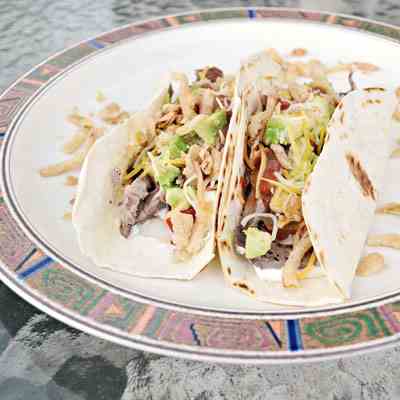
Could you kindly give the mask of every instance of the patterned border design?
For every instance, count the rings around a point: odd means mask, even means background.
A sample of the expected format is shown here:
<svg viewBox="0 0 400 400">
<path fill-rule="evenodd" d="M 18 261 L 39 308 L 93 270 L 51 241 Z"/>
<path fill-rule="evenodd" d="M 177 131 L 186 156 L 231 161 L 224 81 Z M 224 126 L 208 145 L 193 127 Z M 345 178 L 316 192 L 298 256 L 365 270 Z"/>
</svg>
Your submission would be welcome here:
<svg viewBox="0 0 400 400">
<path fill-rule="evenodd" d="M 358 351 L 382 347 L 398 340 L 400 329 L 400 302 L 360 311 L 334 316 L 293 320 L 250 320 L 203 316 L 169 310 L 137 302 L 108 290 L 74 273 L 39 250 L 20 229 L 11 216 L 0 192 L 0 275 L 4 282 L 28 301 L 57 318 L 76 327 L 121 344 L 164 354 L 212 361 L 265 363 L 298 361 L 340 356 Z M 213 21 L 236 18 L 264 19 L 275 18 L 293 19 L 339 25 L 373 33 L 395 40 L 400 40 L 400 28 L 352 17 L 308 11 L 267 8 L 229 9 L 208 11 L 167 17 L 125 26 L 70 48 L 41 64 L 18 81 L 0 97 L 0 146 L 12 123 L 13 119 L 25 104 L 52 79 L 82 59 L 112 45 L 145 33 L 202 21 Z"/>
</svg>

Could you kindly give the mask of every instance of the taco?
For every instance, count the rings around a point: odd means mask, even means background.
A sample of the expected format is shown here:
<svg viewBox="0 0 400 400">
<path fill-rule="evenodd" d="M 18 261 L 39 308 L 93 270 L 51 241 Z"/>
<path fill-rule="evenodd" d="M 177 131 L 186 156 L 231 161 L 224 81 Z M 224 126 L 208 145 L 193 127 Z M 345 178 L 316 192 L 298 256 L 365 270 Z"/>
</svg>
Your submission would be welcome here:
<svg viewBox="0 0 400 400">
<path fill-rule="evenodd" d="M 326 78 L 319 74 L 302 81 L 290 78 L 286 63 L 269 52 L 264 52 L 243 64 L 239 78 L 240 98 L 239 122 L 240 132 L 235 141 L 231 176 L 225 178 L 226 183 L 222 192 L 218 225 L 217 241 L 223 271 L 231 285 L 260 300 L 285 305 L 314 306 L 341 302 L 350 297 L 351 285 L 373 216 L 382 183 L 386 161 L 389 157 L 388 130 L 395 103 L 395 95 L 379 87 L 352 91 L 343 97 L 336 93 Z"/>
<path fill-rule="evenodd" d="M 184 74 L 172 74 L 171 80 L 145 111 L 136 113 L 122 125 L 94 144 L 85 161 L 79 180 L 78 192 L 73 210 L 73 221 L 82 251 L 98 265 L 122 273 L 143 277 L 181 279 L 191 279 L 205 267 L 215 256 L 215 225 L 217 213 L 217 200 L 227 155 L 223 153 L 231 140 L 227 133 L 232 114 L 235 80 L 214 66 L 196 71 L 196 80 L 190 82 Z"/>
</svg>

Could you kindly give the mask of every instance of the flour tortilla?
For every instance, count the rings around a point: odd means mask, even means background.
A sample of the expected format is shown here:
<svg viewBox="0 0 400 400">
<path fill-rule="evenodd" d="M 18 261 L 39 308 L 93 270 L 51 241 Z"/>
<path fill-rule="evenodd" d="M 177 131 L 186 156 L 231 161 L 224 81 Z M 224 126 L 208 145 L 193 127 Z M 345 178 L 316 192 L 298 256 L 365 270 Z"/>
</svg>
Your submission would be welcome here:
<svg viewBox="0 0 400 400">
<path fill-rule="evenodd" d="M 332 284 L 337 286 L 345 298 L 350 298 L 352 281 L 363 249 L 368 231 L 373 219 L 378 199 L 383 187 L 385 169 L 390 153 L 389 131 L 391 118 L 395 105 L 395 95 L 380 88 L 371 88 L 352 92 L 344 97 L 330 121 L 327 142 L 305 187 L 302 198 L 303 214 L 316 255 Z"/>
<path fill-rule="evenodd" d="M 243 158 L 243 152 L 245 144 L 245 133 L 249 115 L 246 94 L 241 98 L 241 108 L 240 135 L 236 138 L 232 173 L 223 189 L 217 236 L 217 242 L 223 271 L 228 281 L 232 286 L 261 301 L 285 305 L 304 306 L 319 306 L 342 302 L 351 296 L 351 285 L 372 219 L 381 188 L 386 163 L 389 157 L 389 147 L 388 130 L 395 103 L 395 95 L 383 89 L 366 89 L 352 92 L 344 98 L 334 114 L 327 130 L 328 139 L 312 174 L 308 180 L 303 198 L 303 213 L 312 242 L 320 264 L 319 273 L 299 282 L 300 288 L 286 288 L 279 282 L 261 280 L 253 268 L 245 258 L 237 255 L 233 248 L 234 230 L 239 225 L 242 207 L 235 193 L 235 188 L 245 170 Z M 360 185 L 349 169 L 348 153 L 359 163 L 367 175 L 373 187 L 373 197 L 364 195 Z M 259 74 L 271 76 L 277 83 L 280 79 L 280 72 L 273 60 L 266 61 L 269 55 L 262 54 L 264 69 Z M 257 83 L 258 77 L 253 78 Z"/>
<path fill-rule="evenodd" d="M 126 169 L 128 161 L 126 154 L 130 134 L 139 130 L 144 130 L 156 120 L 168 90 L 167 86 L 156 98 L 145 112 L 136 113 L 130 119 L 96 142 L 90 151 L 85 161 L 80 175 L 77 195 L 73 210 L 73 223 L 77 233 L 79 244 L 83 253 L 92 259 L 95 264 L 120 273 L 148 278 L 160 278 L 189 280 L 195 277 L 215 256 L 215 228 L 217 208 L 217 200 L 221 190 L 222 178 L 226 156 L 226 150 L 230 142 L 228 137 L 223 156 L 223 161 L 217 191 L 210 194 L 209 200 L 213 202 L 215 208 L 209 226 L 209 234 L 205 240 L 205 244 L 201 251 L 190 259 L 183 262 L 177 262 L 173 256 L 173 247 L 170 243 L 170 234 L 167 230 L 164 221 L 158 218 L 153 218 L 143 224 L 138 234 L 135 229 L 127 240 L 119 232 L 119 216 L 117 208 L 108 202 L 112 195 L 111 170 L 118 167 L 122 170 Z"/>
</svg>

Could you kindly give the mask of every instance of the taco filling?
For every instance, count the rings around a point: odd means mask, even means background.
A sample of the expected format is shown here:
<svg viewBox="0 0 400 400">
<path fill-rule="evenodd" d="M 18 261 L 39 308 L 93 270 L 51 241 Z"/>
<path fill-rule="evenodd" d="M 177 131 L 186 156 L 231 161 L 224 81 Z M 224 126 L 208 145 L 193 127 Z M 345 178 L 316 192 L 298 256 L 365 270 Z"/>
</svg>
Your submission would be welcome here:
<svg viewBox="0 0 400 400">
<path fill-rule="evenodd" d="M 112 170 L 110 178 L 113 186 L 112 202 L 118 206 L 119 214 L 119 232 L 125 239 L 143 232 L 143 224 L 153 218 L 158 218 L 164 221 L 170 233 L 170 239 L 175 247 L 175 255 L 180 262 L 199 252 L 203 246 L 210 228 L 210 222 L 215 206 L 215 196 L 222 159 L 222 153 L 231 114 L 234 80 L 215 67 L 209 67 L 196 72 L 196 79 L 191 83 L 184 74 L 175 74 L 156 121 L 150 129 L 139 129 L 131 132 L 127 151 L 128 163 L 124 171 L 117 167 Z"/>
<path fill-rule="evenodd" d="M 323 72 L 322 65 L 311 71 L 293 71 L 292 65 L 284 60 L 275 51 L 267 50 L 248 59 L 242 65 L 238 80 L 240 102 L 239 119 L 240 130 L 235 141 L 231 173 L 221 195 L 217 240 L 221 263 L 225 276 L 232 286 L 259 300 L 281 304 L 314 306 L 340 302 L 350 297 L 351 285 L 373 216 L 388 155 L 388 133 L 394 105 L 394 94 L 382 88 L 368 88 L 356 91 L 353 84 L 349 93 L 337 94 Z"/>
<path fill-rule="evenodd" d="M 331 87 L 323 89 L 313 82 L 303 84 L 290 82 L 286 85 L 271 87 L 266 95 L 257 86 L 249 88 L 246 94 L 248 110 L 248 119 L 244 134 L 245 139 L 243 159 L 244 163 L 244 171 L 236 187 L 236 197 L 243 203 L 239 223 L 235 228 L 234 248 L 237 254 L 243 256 L 253 264 L 261 275 L 267 279 L 274 279 L 277 275 L 276 267 L 286 260 L 302 246 L 307 254 L 312 252 L 311 240 L 305 238 L 306 230 L 302 213 L 301 196 L 306 182 L 313 169 L 325 143 L 327 127 L 337 103 L 337 96 Z M 284 284 L 290 284 L 287 278 Z"/>
</svg>

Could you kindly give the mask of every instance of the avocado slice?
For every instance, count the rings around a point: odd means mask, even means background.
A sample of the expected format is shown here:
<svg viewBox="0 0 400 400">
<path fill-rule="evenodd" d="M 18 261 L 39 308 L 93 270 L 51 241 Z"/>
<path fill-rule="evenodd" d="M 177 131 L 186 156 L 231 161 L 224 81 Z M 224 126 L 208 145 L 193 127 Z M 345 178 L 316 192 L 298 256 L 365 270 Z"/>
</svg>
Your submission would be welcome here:
<svg viewBox="0 0 400 400">
<path fill-rule="evenodd" d="M 282 113 L 281 114 L 273 115 L 266 127 L 263 140 L 266 145 L 274 144 L 278 144 L 287 145 L 289 142 L 294 140 L 302 135 L 305 124 L 307 120 L 305 115 Z"/>
<path fill-rule="evenodd" d="M 330 119 L 332 114 L 333 114 L 334 108 L 330 103 L 328 99 L 324 97 L 320 96 L 314 96 L 313 99 L 306 103 L 306 108 L 310 117 L 318 120 L 322 123 L 327 124 Z"/>
<path fill-rule="evenodd" d="M 286 140 L 287 136 L 287 130 L 285 125 L 281 119 L 274 117 L 268 122 L 264 135 L 264 139 L 263 140 L 266 145 L 275 144 L 279 144 L 281 141 Z"/>
<path fill-rule="evenodd" d="M 216 139 L 218 132 L 226 126 L 228 122 L 227 119 L 227 115 L 225 110 L 218 110 L 212 114 L 208 117 L 198 122 L 193 128 L 196 133 L 208 144 L 211 145 L 215 144 Z"/>
<path fill-rule="evenodd" d="M 178 187 L 171 187 L 173 188 L 168 188 L 166 191 L 166 203 L 173 209 L 186 209 L 190 207 L 190 205 L 185 197 L 183 189 Z"/>
<path fill-rule="evenodd" d="M 160 185 L 164 190 L 172 186 L 175 180 L 180 174 L 181 172 L 179 168 L 171 165 L 163 165 L 159 172 L 158 176 L 156 177 Z"/>
<path fill-rule="evenodd" d="M 156 157 L 152 156 L 148 152 L 154 173 L 154 177 L 164 191 L 168 188 L 172 187 L 176 178 L 182 173 L 179 168 L 172 165 L 168 164 L 168 160 L 166 160 L 160 157 Z"/>
<path fill-rule="evenodd" d="M 250 227 L 244 231 L 246 236 L 245 249 L 245 254 L 246 258 L 251 259 L 265 255 L 269 251 L 271 247 L 272 239 L 271 235 L 267 232 L 262 231 L 259 229 L 254 227 Z"/>
<path fill-rule="evenodd" d="M 313 99 L 306 103 L 306 113 L 308 117 L 309 125 L 311 131 L 313 135 L 315 143 L 321 146 L 323 145 L 324 139 L 326 132 L 327 126 L 334 111 L 334 108 L 327 98 L 320 96 L 314 96 Z"/>
<path fill-rule="evenodd" d="M 170 142 L 169 141 L 168 150 L 169 158 L 173 160 L 173 159 L 177 159 L 181 157 L 182 152 L 185 153 L 189 150 L 189 146 L 185 141 L 183 137 L 178 135 L 174 135 Z"/>
</svg>

